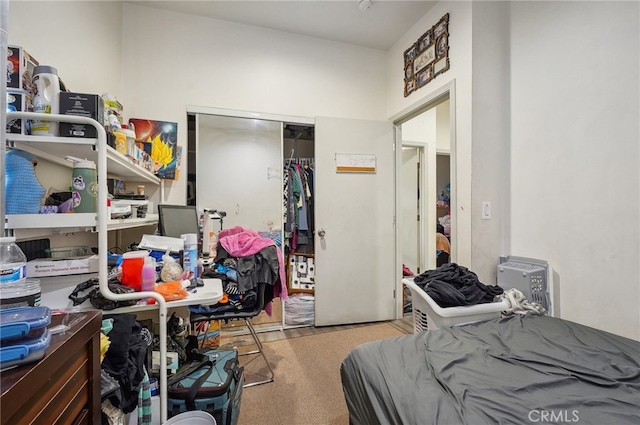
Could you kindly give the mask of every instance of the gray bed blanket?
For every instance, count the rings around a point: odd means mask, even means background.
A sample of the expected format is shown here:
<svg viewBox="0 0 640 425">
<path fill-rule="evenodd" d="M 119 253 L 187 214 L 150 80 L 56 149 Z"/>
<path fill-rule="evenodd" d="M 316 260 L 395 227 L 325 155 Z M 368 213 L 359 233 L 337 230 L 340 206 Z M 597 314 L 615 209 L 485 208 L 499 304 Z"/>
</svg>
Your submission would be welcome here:
<svg viewBox="0 0 640 425">
<path fill-rule="evenodd" d="M 509 317 L 462 326 L 435 330 L 368 343 L 357 347 L 346 357 L 341 366 L 342 385 L 352 425 L 397 424 L 413 425 L 496 424 L 592 424 L 597 425 L 640 424 L 640 342 L 560 319 L 535 315 Z"/>
</svg>

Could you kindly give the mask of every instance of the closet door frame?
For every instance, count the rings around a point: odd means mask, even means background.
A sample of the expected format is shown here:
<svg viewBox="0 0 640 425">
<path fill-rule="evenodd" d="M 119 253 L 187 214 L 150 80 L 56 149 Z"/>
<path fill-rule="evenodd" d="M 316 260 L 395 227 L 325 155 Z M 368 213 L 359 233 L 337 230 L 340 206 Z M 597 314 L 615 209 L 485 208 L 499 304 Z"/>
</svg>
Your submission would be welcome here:
<svg viewBox="0 0 640 425">
<path fill-rule="evenodd" d="M 215 116 L 252 119 L 280 122 L 281 126 L 288 124 L 315 126 L 315 118 L 304 117 L 246 111 L 228 109 L 193 105 L 187 105 L 187 115 L 195 115 L 196 133 L 195 141 L 196 151 L 196 157 L 198 157 L 199 151 L 199 136 L 198 132 L 199 120 L 199 115 L 211 115 Z M 299 327 L 299 325 L 286 326 L 285 321 L 285 314 L 284 301 L 282 301 L 282 321 L 279 329 L 294 327 Z M 280 154 L 281 158 L 285 159 L 284 144 L 284 140 L 281 133 Z M 280 213 L 280 228 L 284 231 L 284 224 L 282 221 L 284 210 Z M 196 199 L 196 205 L 199 207 L 197 197 Z M 281 236 L 284 242 L 284 233 Z M 265 331 L 272 329 L 263 329 Z"/>
<path fill-rule="evenodd" d="M 209 107 L 191 105 L 187 105 L 187 114 L 194 115 L 200 114 L 224 116 L 230 117 L 258 119 L 293 124 L 315 125 L 315 118 L 304 117 L 300 116 L 293 116 L 276 114 L 255 112 Z"/>
</svg>

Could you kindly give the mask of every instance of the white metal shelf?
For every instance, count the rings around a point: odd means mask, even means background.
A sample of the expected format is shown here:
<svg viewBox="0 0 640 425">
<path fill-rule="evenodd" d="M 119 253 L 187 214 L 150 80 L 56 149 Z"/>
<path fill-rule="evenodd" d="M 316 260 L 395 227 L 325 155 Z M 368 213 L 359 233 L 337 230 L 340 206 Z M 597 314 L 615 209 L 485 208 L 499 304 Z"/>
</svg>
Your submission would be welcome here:
<svg viewBox="0 0 640 425">
<path fill-rule="evenodd" d="M 66 229 L 70 232 L 75 229 L 94 230 L 98 225 L 96 213 L 74 213 L 62 214 L 10 214 L 6 215 L 6 229 L 50 229 L 61 230 Z M 107 230 L 119 230 L 157 224 L 158 220 L 158 214 L 147 214 L 146 218 L 136 218 L 107 220 Z"/>
<path fill-rule="evenodd" d="M 72 168 L 74 163 L 65 160 L 65 156 L 70 155 L 88 159 L 97 162 L 98 152 L 94 147 L 98 139 L 84 138 L 41 136 L 8 134 L 7 138 L 11 146 L 31 153 L 39 157 L 67 167 Z M 110 146 L 106 144 L 107 164 L 107 174 L 111 177 L 116 177 L 124 180 L 131 179 L 148 182 L 159 185 L 162 179 L 136 164 Z"/>
<path fill-rule="evenodd" d="M 76 231 L 89 231 L 97 226 L 97 213 L 71 213 L 67 214 L 61 213 L 59 214 L 7 214 L 5 217 L 6 220 L 5 229 L 43 229 L 60 230 L 64 229 L 70 233 Z"/>
<path fill-rule="evenodd" d="M 146 218 L 139 218 L 119 219 L 107 220 L 107 226 L 108 230 L 119 230 L 152 225 L 156 225 L 158 222 L 158 214 L 147 214 Z"/>
</svg>

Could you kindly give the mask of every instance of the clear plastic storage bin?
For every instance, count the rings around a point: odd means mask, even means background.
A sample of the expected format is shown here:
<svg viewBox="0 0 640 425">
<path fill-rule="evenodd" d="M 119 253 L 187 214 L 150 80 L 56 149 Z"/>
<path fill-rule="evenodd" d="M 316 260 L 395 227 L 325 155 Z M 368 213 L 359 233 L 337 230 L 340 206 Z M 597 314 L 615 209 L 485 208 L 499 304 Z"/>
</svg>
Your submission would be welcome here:
<svg viewBox="0 0 640 425">
<path fill-rule="evenodd" d="M 487 320 L 501 317 L 501 312 L 508 309 L 508 303 L 504 301 L 480 304 L 471 306 L 449 307 L 445 308 L 441 307 L 420 287 L 411 279 L 406 278 L 401 281 L 411 290 L 412 308 L 413 312 L 414 332 L 416 333 L 428 330 L 433 330 L 441 328 Z"/>
</svg>

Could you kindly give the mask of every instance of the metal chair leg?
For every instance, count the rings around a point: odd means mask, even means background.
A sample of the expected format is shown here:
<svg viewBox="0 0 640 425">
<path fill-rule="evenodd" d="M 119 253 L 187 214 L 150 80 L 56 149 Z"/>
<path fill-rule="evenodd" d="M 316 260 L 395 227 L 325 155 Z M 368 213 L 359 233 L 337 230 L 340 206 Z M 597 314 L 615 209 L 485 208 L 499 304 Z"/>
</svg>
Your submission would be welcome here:
<svg viewBox="0 0 640 425">
<path fill-rule="evenodd" d="M 259 353 L 262 357 L 268 369 L 269 369 L 270 377 L 264 380 L 244 384 L 244 388 L 267 383 L 274 381 L 274 373 L 264 353 L 262 344 L 257 335 L 249 319 L 245 318 L 244 320 L 258 348 L 259 349 L 239 354 L 242 355 L 257 354 Z"/>
</svg>

